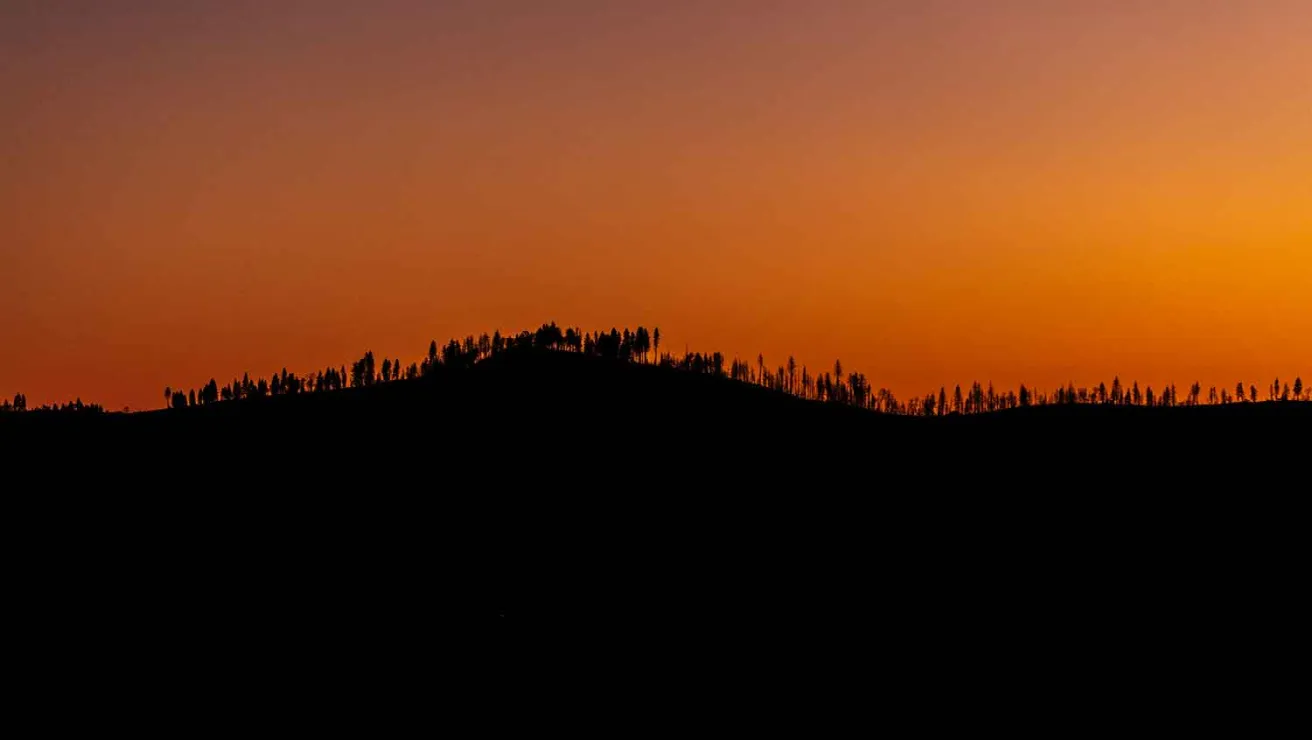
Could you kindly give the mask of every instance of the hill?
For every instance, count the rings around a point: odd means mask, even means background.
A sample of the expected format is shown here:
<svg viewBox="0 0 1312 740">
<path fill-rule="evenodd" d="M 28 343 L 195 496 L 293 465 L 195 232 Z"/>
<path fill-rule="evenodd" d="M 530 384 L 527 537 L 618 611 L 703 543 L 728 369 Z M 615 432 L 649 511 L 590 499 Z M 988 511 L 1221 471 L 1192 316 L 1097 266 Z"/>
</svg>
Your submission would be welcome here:
<svg viewBox="0 0 1312 740">
<path fill-rule="evenodd" d="M 1288 593 L 1283 580 L 1296 555 L 1312 406 L 1295 402 L 1187 408 L 1048 406 L 961 417 L 909 418 L 811 401 L 718 377 L 571 353 L 525 350 L 420 378 L 328 393 L 284 396 L 141 414 L 21 414 L 0 420 L 11 498 L 25 507 L 23 586 L 42 626 L 77 634 L 84 614 L 76 605 L 95 604 L 108 630 L 140 630 L 129 616 L 164 608 L 171 616 L 150 633 L 182 636 L 224 624 L 233 651 L 279 639 L 312 657 L 316 641 L 344 631 L 404 650 L 442 623 L 503 623 L 501 636 L 648 634 L 661 641 L 731 640 L 740 650 L 784 634 L 844 651 L 875 630 L 888 657 L 912 666 L 935 660 L 1039 659 L 1053 642 L 1088 659 L 1151 639 L 1186 653 L 1190 641 L 1236 613 L 1234 598 L 1264 613 Z"/>
</svg>

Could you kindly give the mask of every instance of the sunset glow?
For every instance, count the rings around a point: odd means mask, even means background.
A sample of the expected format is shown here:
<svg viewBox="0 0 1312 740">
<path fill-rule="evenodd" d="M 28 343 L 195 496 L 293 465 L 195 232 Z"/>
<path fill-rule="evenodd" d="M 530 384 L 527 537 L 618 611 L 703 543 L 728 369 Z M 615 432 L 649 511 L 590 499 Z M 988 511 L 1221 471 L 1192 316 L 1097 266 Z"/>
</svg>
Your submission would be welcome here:
<svg viewBox="0 0 1312 740">
<path fill-rule="evenodd" d="M 23 391 L 35 405 L 81 397 L 112 409 L 160 407 L 162 388 L 347 363 L 367 350 L 414 362 L 432 340 L 557 322 L 586 329 L 659 325 L 666 350 L 694 349 L 830 369 L 835 359 L 904 397 L 977 381 L 1046 388 L 1121 380 L 1225 387 L 1312 375 L 1312 4 L 1301 0 L 717 0 L 247 1 L 17 1 L 0 4 L 0 397 Z"/>
</svg>

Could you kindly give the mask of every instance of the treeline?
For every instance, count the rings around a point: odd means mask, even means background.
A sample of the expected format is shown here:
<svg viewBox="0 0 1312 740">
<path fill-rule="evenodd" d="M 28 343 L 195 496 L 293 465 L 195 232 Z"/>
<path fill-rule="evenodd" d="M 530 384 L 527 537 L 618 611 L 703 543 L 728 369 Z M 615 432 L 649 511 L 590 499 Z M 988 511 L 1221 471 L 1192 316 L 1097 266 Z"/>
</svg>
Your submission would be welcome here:
<svg viewBox="0 0 1312 740">
<path fill-rule="evenodd" d="M 183 390 L 168 386 L 163 390 L 166 408 L 178 409 L 224 402 L 273 396 L 328 392 L 425 377 L 443 370 L 464 369 L 508 351 L 537 349 L 578 352 L 622 361 L 649 364 L 659 348 L 660 333 L 658 328 L 650 332 L 643 326 L 634 331 L 584 332 L 576 327 L 562 329 L 553 322 L 533 331 L 523 331 L 513 335 L 503 335 L 499 332 L 450 340 L 441 346 L 433 339 L 423 360 L 406 365 L 399 359 L 384 358 L 380 363 L 371 350 L 348 366 L 329 367 L 299 376 L 285 368 L 268 376 L 253 379 L 247 374 L 222 386 L 213 378 L 198 389 Z M 686 361 L 671 364 L 689 370 L 704 371 L 701 355 L 690 355 Z M 722 375 L 723 359 L 717 352 L 718 371 Z"/>
<path fill-rule="evenodd" d="M 1188 388 L 1183 398 L 1173 383 L 1156 392 L 1152 386 L 1142 387 L 1136 380 L 1126 387 L 1118 376 L 1108 385 L 1104 382 L 1095 387 L 1077 387 L 1072 383 L 1051 392 L 1038 392 L 1023 384 L 1016 390 L 998 391 L 991 382 L 986 386 L 977 381 L 965 390 L 958 384 L 950 392 L 943 386 L 935 393 L 903 401 L 886 388 L 874 389 L 864 374 L 856 372 L 844 374 L 841 361 L 835 361 L 832 372 L 811 374 L 806 365 L 799 368 L 793 356 L 773 370 L 768 369 L 763 356 L 758 355 L 755 365 L 734 359 L 730 369 L 730 378 L 759 385 L 811 400 L 843 403 L 885 413 L 918 416 L 942 416 L 952 414 L 976 414 L 1033 406 L 1088 404 L 1124 406 L 1164 407 L 1214 405 L 1259 401 L 1256 385 L 1236 384 L 1234 396 L 1225 388 L 1210 387 L 1204 397 L 1202 386 L 1196 382 Z M 1271 401 L 1312 400 L 1312 391 L 1307 396 L 1300 376 L 1291 386 L 1276 379 L 1267 388 L 1265 399 Z"/>
<path fill-rule="evenodd" d="M 104 408 L 97 404 L 84 404 L 80 398 L 64 404 L 47 404 L 37 407 L 30 407 L 25 394 L 19 393 L 11 401 L 7 399 L 0 401 L 0 413 L 22 412 L 67 413 L 104 413 Z"/>
<path fill-rule="evenodd" d="M 298 375 L 285 369 L 253 380 L 248 373 L 222 386 L 213 378 L 197 389 L 164 388 L 165 408 L 185 408 L 274 396 L 329 392 L 393 382 L 417 380 L 443 371 L 465 369 L 509 351 L 536 350 L 571 352 L 637 364 L 653 364 L 676 370 L 727 378 L 813 401 L 843 404 L 890 414 L 922 416 L 968 415 L 1034 406 L 1089 404 L 1121 406 L 1168 407 L 1257 402 L 1262 397 L 1269 401 L 1312 400 L 1312 391 L 1305 389 L 1300 376 L 1292 384 L 1275 379 L 1260 397 L 1257 386 L 1239 383 L 1232 389 L 1211 387 L 1205 392 L 1197 381 L 1181 394 L 1174 384 L 1157 390 L 1134 381 L 1125 385 L 1118 377 L 1094 387 L 1077 387 L 1072 383 L 1044 393 L 1022 385 L 1018 389 L 1002 391 L 977 382 L 964 389 L 959 385 L 920 397 L 900 399 L 886 388 L 876 388 L 862 372 L 845 372 L 840 360 L 830 369 L 813 372 L 790 356 L 785 364 L 770 368 L 761 354 L 753 362 L 726 358 L 720 353 L 689 352 L 681 356 L 660 352 L 661 330 L 645 328 L 585 332 L 574 326 L 563 329 L 553 322 L 534 330 L 505 335 L 499 331 L 429 344 L 426 354 L 417 362 L 404 365 L 400 359 L 385 358 L 379 363 L 371 350 L 352 363 Z M 20 393 L 12 403 L 4 401 L 0 411 L 26 411 L 26 398 Z M 80 401 L 61 407 L 41 407 L 48 410 L 104 410 L 94 405 L 84 406 Z"/>
<path fill-rule="evenodd" d="M 723 377 L 814 401 L 844 404 L 890 414 L 928 416 L 983 413 L 1033 406 L 1080 404 L 1168 407 L 1259 401 L 1257 386 L 1237 384 L 1232 395 L 1228 389 L 1211 387 L 1205 392 L 1197 382 L 1181 393 L 1174 384 L 1158 390 L 1134 381 L 1126 386 L 1118 377 L 1094 387 L 1076 387 L 1073 383 L 1046 393 L 1022 385 L 1016 390 L 999 391 L 991 383 L 941 389 L 921 397 L 902 400 L 886 388 L 876 388 L 862 372 L 845 372 L 840 360 L 830 369 L 814 372 L 791 357 L 772 370 L 760 354 L 754 363 L 738 359 L 728 360 L 720 353 L 689 352 L 681 356 L 660 352 L 660 330 L 646 328 L 585 332 L 576 327 L 562 328 L 553 322 L 536 329 L 506 336 L 498 332 L 448 340 L 444 345 L 432 340 L 422 360 L 405 365 L 398 359 L 383 359 L 380 365 L 371 351 L 348 366 L 332 367 L 301 377 L 285 370 L 253 381 L 247 376 L 221 387 L 212 379 L 198 391 L 187 392 L 164 389 L 169 405 L 178 408 L 246 398 L 331 391 L 427 377 L 443 369 L 464 369 L 508 351 L 530 349 L 571 352 L 641 364 L 653 364 L 681 371 Z M 1275 380 L 1267 387 L 1266 400 L 1303 400 L 1305 391 L 1300 377 L 1292 385 Z"/>
<path fill-rule="evenodd" d="M 986 386 L 976 381 L 965 392 L 959 384 L 950 392 L 942 386 L 937 393 L 902 401 L 884 387 L 874 391 L 863 374 L 853 373 L 843 376 L 840 362 L 836 362 L 834 372 L 811 376 L 804 366 L 798 375 L 793 358 L 789 358 L 787 369 L 780 367 L 772 372 L 765 371 L 763 361 L 759 361 L 759 369 L 734 361 L 733 377 L 812 400 L 844 403 L 885 413 L 918 416 L 942 416 L 952 414 L 975 414 L 1035 406 L 1068 405 L 1096 405 L 1162 407 L 1191 406 L 1257 402 L 1260 396 L 1255 385 L 1237 384 L 1233 395 L 1225 388 L 1210 387 L 1204 397 L 1201 384 L 1195 382 L 1182 396 L 1174 383 L 1156 391 L 1150 385 L 1142 388 L 1136 380 L 1127 387 L 1116 376 L 1110 386 L 1104 382 L 1093 388 L 1068 385 L 1051 392 L 1038 392 L 1023 384 L 1016 390 L 998 391 L 991 382 Z M 1275 380 L 1267 388 L 1265 399 L 1269 401 L 1293 401 L 1312 400 L 1312 393 L 1306 394 L 1300 377 L 1292 385 Z"/>
</svg>

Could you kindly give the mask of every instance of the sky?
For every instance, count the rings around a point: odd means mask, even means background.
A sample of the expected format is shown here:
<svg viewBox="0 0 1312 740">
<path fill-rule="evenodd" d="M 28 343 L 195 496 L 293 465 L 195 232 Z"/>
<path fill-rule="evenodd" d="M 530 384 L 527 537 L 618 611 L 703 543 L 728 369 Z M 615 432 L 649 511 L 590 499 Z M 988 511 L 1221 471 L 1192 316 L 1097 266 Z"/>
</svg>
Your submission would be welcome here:
<svg viewBox="0 0 1312 740">
<path fill-rule="evenodd" d="M 666 346 L 831 369 L 835 358 L 903 398 L 977 380 L 1007 387 L 1123 382 L 1267 386 L 1272 378 L 1312 377 L 1312 43 L 1312 4 L 1301 0 L 428 0 L 226 0 L 0 0 L 0 396 L 26 393 L 30 405 L 81 398 L 114 409 L 160 407 L 164 388 L 345 364 L 365 352 L 417 361 L 431 339 L 534 327 L 549 320 L 586 329 L 659 325 Z"/>
</svg>

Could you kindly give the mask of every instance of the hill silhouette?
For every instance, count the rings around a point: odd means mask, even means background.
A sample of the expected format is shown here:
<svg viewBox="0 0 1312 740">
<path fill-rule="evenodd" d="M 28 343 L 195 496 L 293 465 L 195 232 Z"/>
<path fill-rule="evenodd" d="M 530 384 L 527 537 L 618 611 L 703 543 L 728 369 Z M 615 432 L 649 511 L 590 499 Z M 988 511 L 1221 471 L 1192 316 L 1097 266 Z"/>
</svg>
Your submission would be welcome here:
<svg viewBox="0 0 1312 740">
<path fill-rule="evenodd" d="M 164 640 L 211 633 L 214 655 L 276 644 L 312 663 L 322 641 L 365 635 L 378 650 L 411 651 L 451 624 L 496 626 L 499 641 L 635 636 L 668 645 L 729 645 L 746 659 L 762 644 L 804 643 L 821 652 L 872 649 L 911 672 L 937 665 L 1042 664 L 1056 644 L 1066 660 L 1099 661 L 1149 643 L 1183 661 L 1210 630 L 1285 618 L 1290 564 L 1297 562 L 1293 512 L 1303 506 L 1312 404 L 1286 402 L 1167 408 L 1101 405 L 1038 405 L 979 415 L 900 416 L 798 397 L 718 375 L 531 347 L 393 382 L 131 414 L 12 414 L 0 419 L 0 437 L 28 526 L 16 542 L 31 558 L 22 578 L 34 626 L 80 637 L 68 649 L 103 649 L 106 634 Z"/>
</svg>

